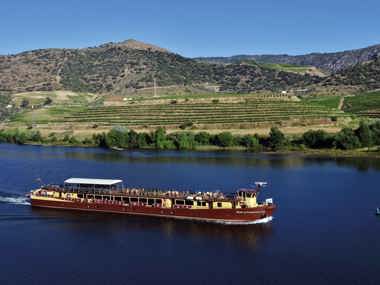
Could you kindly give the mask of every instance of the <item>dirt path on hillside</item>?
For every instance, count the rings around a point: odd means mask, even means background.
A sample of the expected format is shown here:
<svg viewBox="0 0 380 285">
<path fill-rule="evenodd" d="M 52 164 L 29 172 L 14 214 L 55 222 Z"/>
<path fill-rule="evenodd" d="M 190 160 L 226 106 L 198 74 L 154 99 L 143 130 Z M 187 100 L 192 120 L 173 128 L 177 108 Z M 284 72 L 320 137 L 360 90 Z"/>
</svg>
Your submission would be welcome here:
<svg viewBox="0 0 380 285">
<path fill-rule="evenodd" d="M 344 101 L 345 97 L 341 97 L 339 102 L 338 109 L 339 110 L 341 111 L 343 109 Z"/>
</svg>

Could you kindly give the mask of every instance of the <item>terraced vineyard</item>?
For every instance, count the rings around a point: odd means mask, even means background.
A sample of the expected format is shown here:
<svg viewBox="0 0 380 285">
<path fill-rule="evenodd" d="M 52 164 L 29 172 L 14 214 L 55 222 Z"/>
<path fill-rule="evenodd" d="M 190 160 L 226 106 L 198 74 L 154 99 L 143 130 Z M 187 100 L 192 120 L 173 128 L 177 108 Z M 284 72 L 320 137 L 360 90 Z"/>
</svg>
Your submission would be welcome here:
<svg viewBox="0 0 380 285">
<path fill-rule="evenodd" d="M 369 117 L 374 118 L 380 118 L 380 92 L 368 92 L 370 93 L 365 93 L 354 96 L 345 98 L 344 108 L 343 106 L 344 111 L 356 114 L 356 115 Z"/>
<path fill-rule="evenodd" d="M 187 103 L 147 105 L 140 105 L 116 106 L 91 108 L 73 113 L 64 117 L 65 122 L 92 123 L 111 125 L 121 125 L 146 127 L 157 126 L 178 126 L 189 123 L 197 125 L 222 124 L 230 124 L 249 123 L 253 124 L 266 123 L 315 120 L 316 119 L 329 119 L 333 117 L 337 117 L 344 116 L 344 113 L 333 108 L 301 102 L 297 102 L 276 100 L 264 100 L 256 99 L 248 102 L 234 103 Z"/>
</svg>

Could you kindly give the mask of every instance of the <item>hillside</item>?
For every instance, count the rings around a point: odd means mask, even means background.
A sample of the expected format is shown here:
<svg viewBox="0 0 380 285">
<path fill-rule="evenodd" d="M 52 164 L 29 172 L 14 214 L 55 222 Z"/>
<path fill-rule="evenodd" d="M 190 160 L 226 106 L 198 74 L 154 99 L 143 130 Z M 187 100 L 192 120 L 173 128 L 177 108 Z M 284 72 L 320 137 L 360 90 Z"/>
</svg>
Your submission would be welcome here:
<svg viewBox="0 0 380 285">
<path fill-rule="evenodd" d="M 228 130 L 236 134 L 257 132 L 262 133 L 267 133 L 271 126 L 281 126 L 289 133 L 300 133 L 311 128 L 322 128 L 333 132 L 339 129 L 339 126 L 347 120 L 346 114 L 338 109 L 339 97 L 328 96 L 309 99 L 300 99 L 294 96 L 273 95 L 269 93 L 243 94 L 197 94 L 193 96 L 174 95 L 157 97 L 147 96 L 131 97 L 127 100 L 122 100 L 123 96 L 102 96 L 89 93 L 77 93 L 69 91 L 39 91 L 26 93 L 12 94 L 10 103 L 20 111 L 12 114 L 8 120 L 0 124 L 0 129 L 25 129 L 39 131 L 46 136 L 55 133 L 62 136 L 75 134 L 81 136 L 86 136 L 107 131 L 116 126 L 123 126 L 135 130 L 146 130 L 153 131 L 158 127 L 163 127 L 171 131 L 185 130 L 192 131 L 200 131 L 204 130 L 215 132 L 222 130 Z M 117 97 L 122 99 L 116 104 L 113 100 Z M 27 100 L 29 105 L 21 103 Z"/>
<path fill-rule="evenodd" d="M 154 77 L 158 86 L 179 85 L 210 84 L 219 85 L 221 91 L 245 92 L 266 89 L 274 90 L 287 88 L 291 86 L 303 86 L 318 81 L 318 79 L 308 75 L 304 75 L 275 70 L 257 65 L 244 65 L 234 64 L 226 66 L 199 62 L 170 52 L 164 49 L 132 40 L 119 43 L 109 43 L 97 47 L 80 49 L 43 49 L 25 52 L 16 55 L 0 56 L 0 91 L 19 92 L 63 90 L 68 90 L 80 92 L 107 93 L 124 94 L 141 88 L 152 87 Z"/>
<path fill-rule="evenodd" d="M 243 61 L 244 60 L 253 60 L 260 63 L 281 64 L 287 64 L 301 66 L 313 66 L 325 71 L 332 73 L 346 69 L 360 63 L 363 63 L 377 57 L 380 53 L 380 45 L 374 45 L 366 48 L 330 53 L 313 53 L 302 55 L 296 55 L 296 56 L 284 54 L 278 55 L 239 55 L 228 57 L 211 57 L 197 58 L 198 61 L 204 62 L 224 64 L 229 64 Z"/>
<path fill-rule="evenodd" d="M 338 72 L 325 80 L 324 84 L 329 85 L 342 85 L 361 86 L 365 86 L 368 90 L 380 89 L 380 56 L 379 58 L 363 63 L 359 64 Z"/>
</svg>

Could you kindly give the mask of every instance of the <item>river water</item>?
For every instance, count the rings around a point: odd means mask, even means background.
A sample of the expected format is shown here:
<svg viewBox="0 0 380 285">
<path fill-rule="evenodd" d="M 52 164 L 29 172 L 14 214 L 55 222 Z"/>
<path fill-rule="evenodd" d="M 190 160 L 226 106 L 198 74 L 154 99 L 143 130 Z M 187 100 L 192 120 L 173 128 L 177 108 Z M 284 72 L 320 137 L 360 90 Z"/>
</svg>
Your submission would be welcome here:
<svg viewBox="0 0 380 285">
<path fill-rule="evenodd" d="M 2 144 L 0 148 L 0 284 L 164 284 L 272 284 L 380 284 L 380 217 L 374 215 L 376 207 L 380 207 L 380 160 L 364 158 L 347 159 L 306 158 L 299 155 L 274 155 L 222 152 L 178 152 L 130 151 L 120 152 L 88 148 L 21 146 Z M 24 194 L 38 185 L 37 178 L 41 178 L 44 183 L 60 183 L 67 177 L 122 178 L 128 186 L 141 186 L 147 188 L 169 188 L 198 191 L 219 190 L 233 193 L 237 188 L 251 186 L 255 180 L 268 181 L 269 185 L 261 194 L 262 199 L 273 197 L 278 208 L 271 223 L 247 226 L 227 226 L 152 218 L 38 209 L 32 209 L 24 198 Z"/>
</svg>

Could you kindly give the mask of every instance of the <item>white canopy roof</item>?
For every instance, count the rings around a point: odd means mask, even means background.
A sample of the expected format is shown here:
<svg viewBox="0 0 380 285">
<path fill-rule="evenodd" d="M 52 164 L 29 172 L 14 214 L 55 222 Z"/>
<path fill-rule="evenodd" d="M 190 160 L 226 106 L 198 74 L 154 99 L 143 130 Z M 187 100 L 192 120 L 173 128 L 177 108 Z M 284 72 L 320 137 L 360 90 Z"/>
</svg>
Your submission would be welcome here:
<svg viewBox="0 0 380 285">
<path fill-rule="evenodd" d="M 100 179 L 82 178 L 70 178 L 66 180 L 65 179 L 64 183 L 73 184 L 80 184 L 99 185 L 106 185 L 108 186 L 113 185 L 118 183 L 122 183 L 122 180 L 114 179 Z"/>
</svg>

